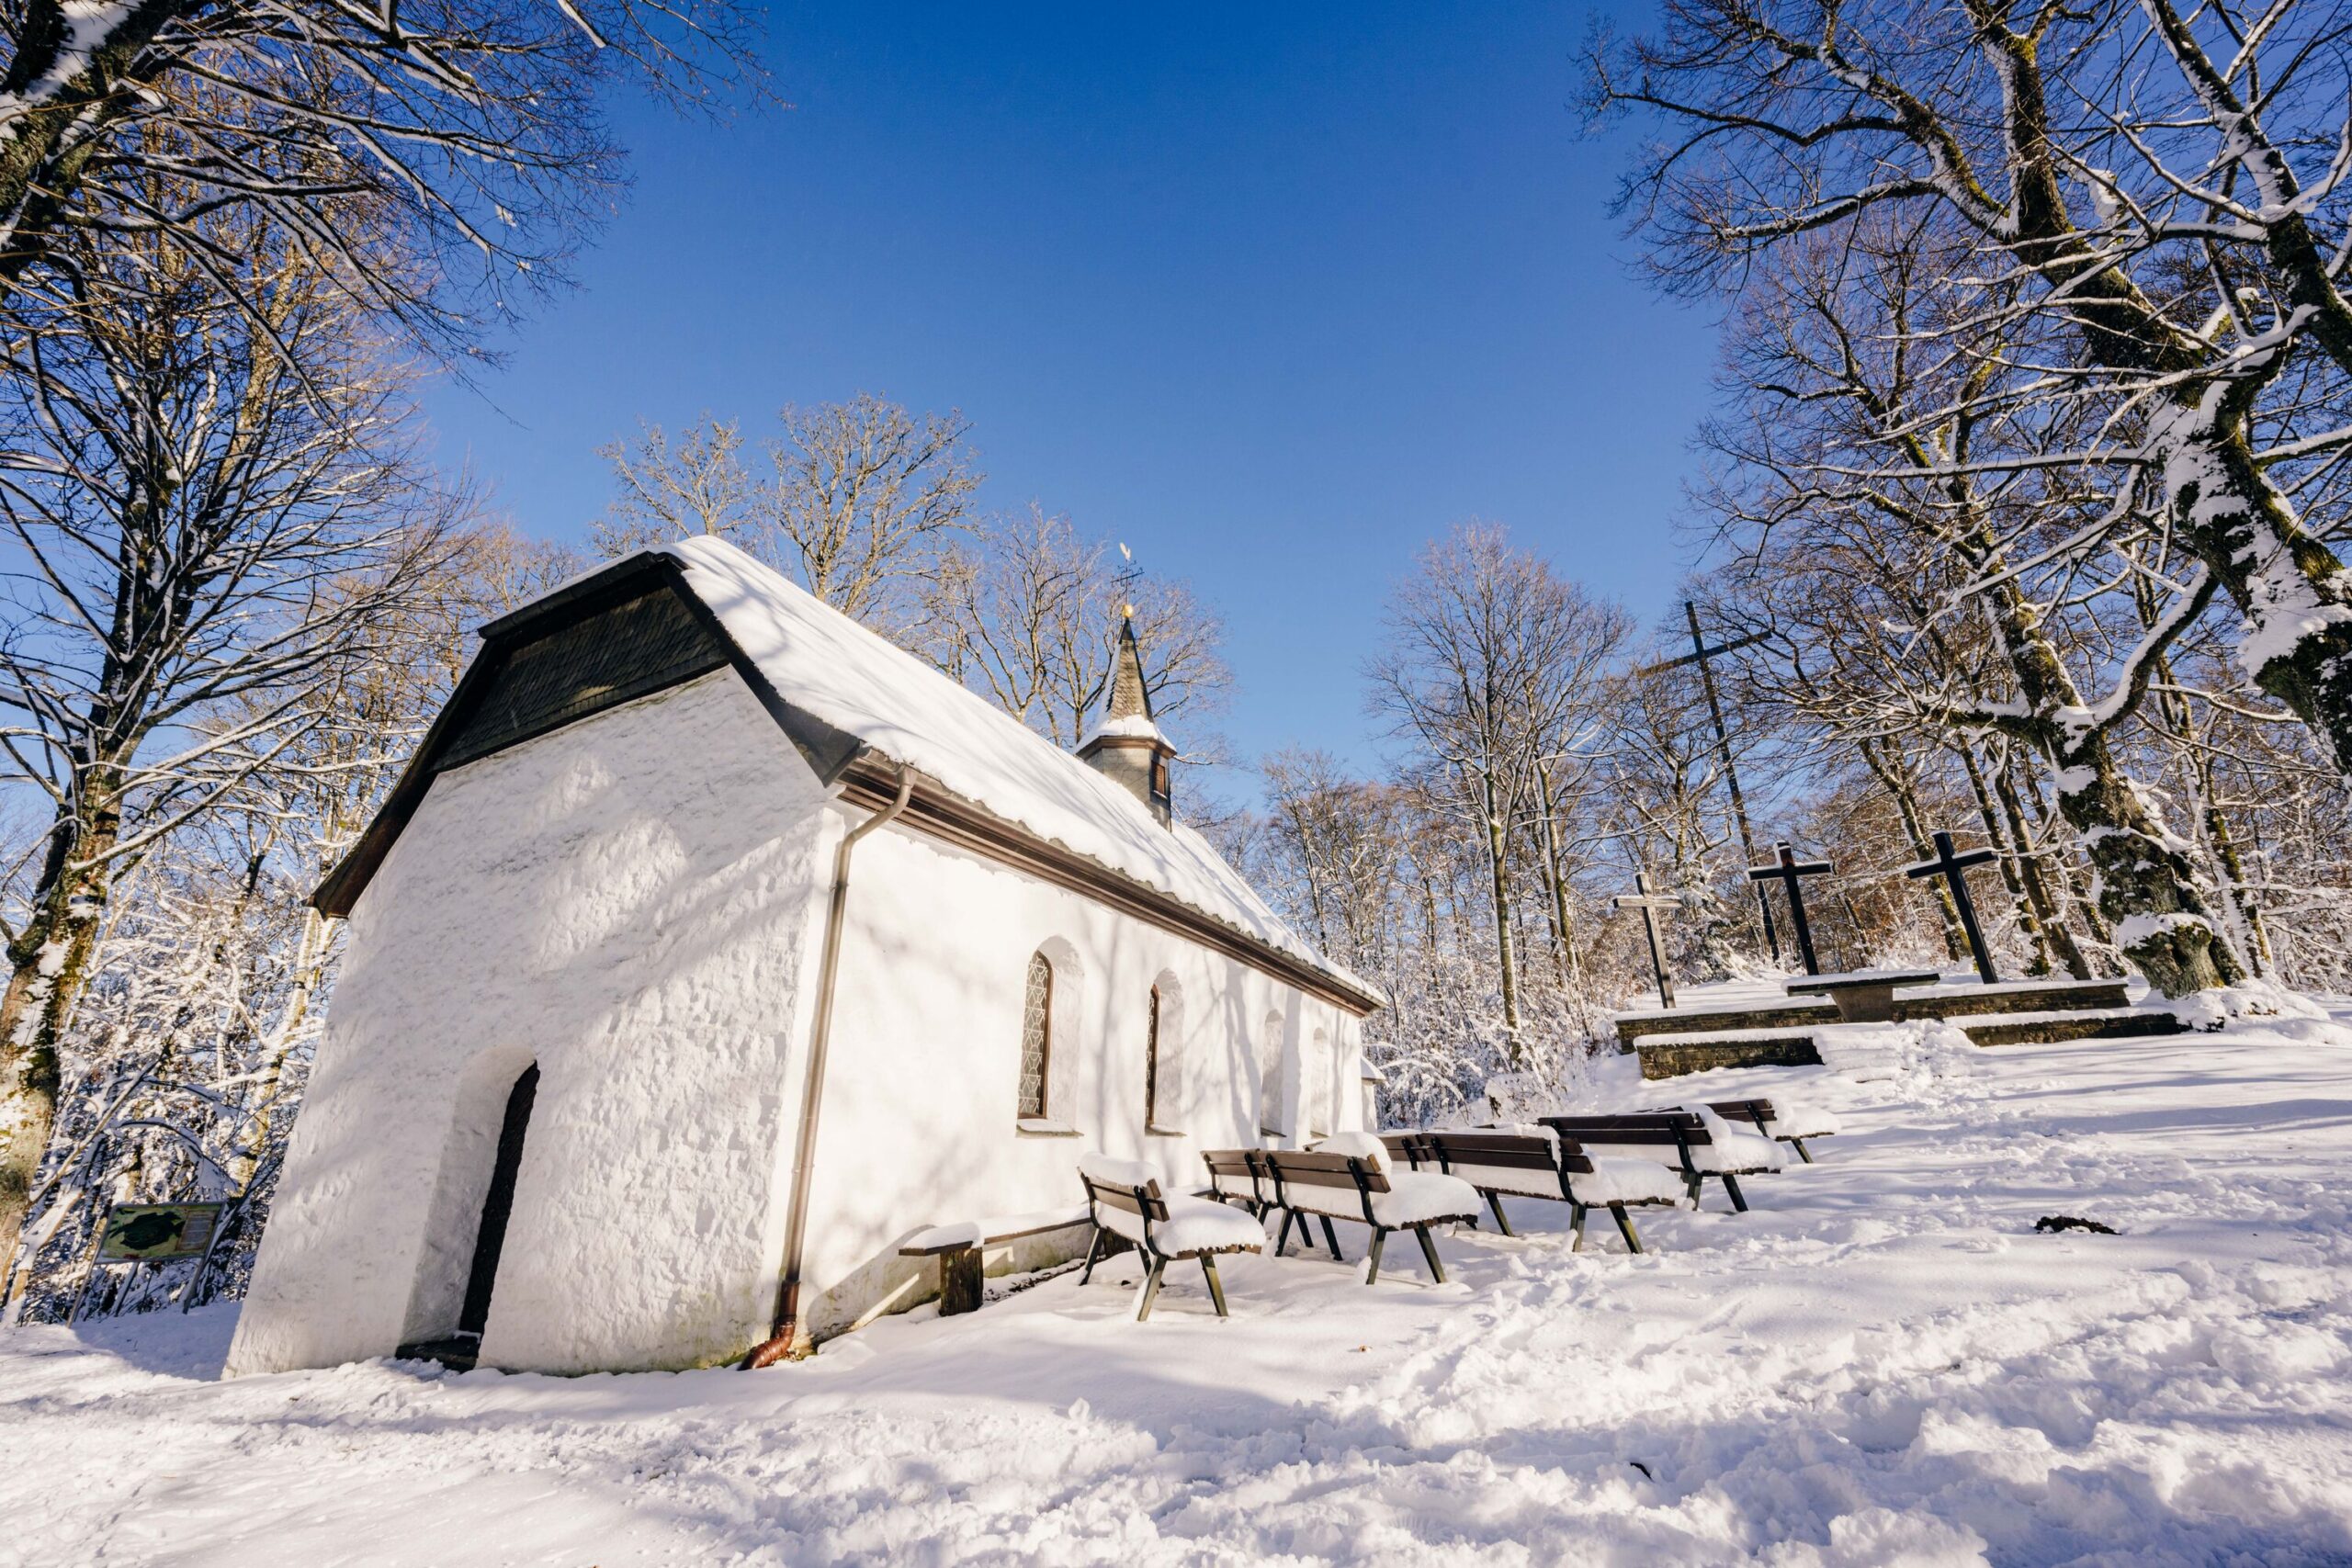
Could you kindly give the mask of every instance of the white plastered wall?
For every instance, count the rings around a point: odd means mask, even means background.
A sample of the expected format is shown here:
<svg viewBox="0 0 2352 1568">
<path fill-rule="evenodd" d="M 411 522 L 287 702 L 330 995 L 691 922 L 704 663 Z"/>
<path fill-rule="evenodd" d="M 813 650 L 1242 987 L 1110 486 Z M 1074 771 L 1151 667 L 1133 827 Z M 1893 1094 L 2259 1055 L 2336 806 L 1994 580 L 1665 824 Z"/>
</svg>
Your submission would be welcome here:
<svg viewBox="0 0 2352 1568">
<path fill-rule="evenodd" d="M 1360 1073 L 1359 1020 L 1187 939 L 997 863 L 895 825 L 864 840 L 856 851 L 814 1180 L 805 1273 L 813 1299 L 807 1325 L 820 1337 L 935 1293 L 937 1264 L 896 1257 L 908 1235 L 930 1224 L 1078 1206 L 1077 1156 L 1094 1147 L 1155 1164 L 1170 1190 L 1193 1191 L 1205 1181 L 1200 1151 L 1258 1143 L 1259 1040 L 1270 1014 L 1284 1020 L 1286 1103 L 1297 1105 L 1301 1040 L 1326 1032 L 1334 1080 Z M 1015 1101 L 1024 983 L 1029 957 L 1042 948 L 1057 958 L 1051 1120 L 1070 1130 L 1066 1137 L 1019 1131 Z M 1178 1004 L 1163 1021 L 1159 1124 L 1178 1136 L 1146 1133 L 1144 1080 L 1148 998 L 1154 981 L 1173 982 Z M 1083 1244 L 1082 1229 L 990 1255 L 991 1271 L 1047 1262 Z M 1356 1095 L 1339 1100 L 1340 1131 L 1362 1126 Z"/>
<path fill-rule="evenodd" d="M 690 1366 L 733 1356 L 766 1334 L 783 1231 L 783 1192 L 822 889 L 838 826 L 808 767 L 735 675 L 726 671 L 544 736 L 439 777 L 358 904 L 317 1063 L 228 1365 L 232 1375 L 369 1358 L 453 1328 L 504 1098 L 516 1072 L 536 1059 L 541 1075 L 481 1353 L 486 1364 L 551 1371 Z"/>
</svg>

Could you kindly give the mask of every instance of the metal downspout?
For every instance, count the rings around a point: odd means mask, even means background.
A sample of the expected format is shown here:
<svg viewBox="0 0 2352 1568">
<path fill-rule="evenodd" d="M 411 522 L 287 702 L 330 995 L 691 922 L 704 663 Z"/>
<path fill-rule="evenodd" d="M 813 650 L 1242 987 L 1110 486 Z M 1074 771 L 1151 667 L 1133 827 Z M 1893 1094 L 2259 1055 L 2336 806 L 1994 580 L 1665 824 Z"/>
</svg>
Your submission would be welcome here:
<svg viewBox="0 0 2352 1568">
<path fill-rule="evenodd" d="M 771 1337 L 752 1349 L 743 1364 L 747 1370 L 761 1368 L 792 1357 L 800 1334 L 799 1305 L 801 1272 L 808 1202 L 850 880 L 851 856 L 860 840 L 895 819 L 909 804 L 914 781 L 913 771 L 900 765 L 895 799 L 849 831 L 837 846 L 797 1145 L 783 1265 Z"/>
</svg>

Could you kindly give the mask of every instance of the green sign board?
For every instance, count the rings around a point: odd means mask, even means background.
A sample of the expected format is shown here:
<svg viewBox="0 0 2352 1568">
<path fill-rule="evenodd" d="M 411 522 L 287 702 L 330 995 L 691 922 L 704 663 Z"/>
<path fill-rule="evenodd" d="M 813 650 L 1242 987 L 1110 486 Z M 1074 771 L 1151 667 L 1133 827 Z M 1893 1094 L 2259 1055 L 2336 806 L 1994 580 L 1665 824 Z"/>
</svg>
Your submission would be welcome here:
<svg viewBox="0 0 2352 1568">
<path fill-rule="evenodd" d="M 147 1261 L 167 1262 L 202 1258 L 209 1251 L 224 1203 L 215 1201 L 171 1204 L 117 1204 L 109 1211 L 104 1224 L 96 1261 L 102 1264 Z"/>
</svg>

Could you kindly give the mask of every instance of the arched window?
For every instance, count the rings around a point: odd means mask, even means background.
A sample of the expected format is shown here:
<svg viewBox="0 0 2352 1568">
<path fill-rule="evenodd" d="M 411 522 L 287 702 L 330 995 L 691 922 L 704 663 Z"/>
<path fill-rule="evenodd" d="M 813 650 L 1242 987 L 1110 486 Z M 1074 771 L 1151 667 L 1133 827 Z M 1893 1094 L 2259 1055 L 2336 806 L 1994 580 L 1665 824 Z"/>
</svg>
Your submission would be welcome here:
<svg viewBox="0 0 2352 1568">
<path fill-rule="evenodd" d="M 1155 984 L 1148 994 L 1145 1057 L 1145 1124 L 1148 1130 L 1159 1125 L 1160 1031 L 1163 997 L 1159 987 Z"/>
<path fill-rule="evenodd" d="M 1278 1012 L 1268 1015 L 1260 1044 L 1260 1129 L 1261 1135 L 1279 1136 L 1284 1135 L 1283 1098 L 1284 1080 L 1283 1019 Z"/>
<path fill-rule="evenodd" d="M 1039 951 L 1029 961 L 1023 1007 L 1018 1114 L 1023 1119 L 1044 1119 L 1046 1115 L 1051 1059 L 1054 972 L 1052 963 Z"/>
<path fill-rule="evenodd" d="M 1332 1082 L 1333 1059 L 1327 1032 L 1318 1027 L 1315 1032 L 1304 1066 L 1302 1091 L 1309 1134 L 1318 1139 L 1331 1134 L 1335 1096 Z"/>
</svg>

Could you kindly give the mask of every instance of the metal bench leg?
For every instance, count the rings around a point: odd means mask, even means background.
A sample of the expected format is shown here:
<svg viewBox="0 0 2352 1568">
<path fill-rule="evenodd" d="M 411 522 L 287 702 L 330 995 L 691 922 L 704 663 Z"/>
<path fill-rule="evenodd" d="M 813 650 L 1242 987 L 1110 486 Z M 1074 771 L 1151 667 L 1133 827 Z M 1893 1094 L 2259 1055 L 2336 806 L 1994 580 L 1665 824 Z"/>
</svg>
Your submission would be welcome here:
<svg viewBox="0 0 2352 1568">
<path fill-rule="evenodd" d="M 1572 1253 L 1583 1250 L 1585 1239 L 1584 1230 L 1588 1211 L 1587 1206 L 1571 1202 L 1571 1216 Z"/>
<path fill-rule="evenodd" d="M 1632 1254 L 1640 1255 L 1644 1250 L 1634 1224 L 1624 1205 L 1620 1203 L 1609 1205 L 1612 1215 Z"/>
<path fill-rule="evenodd" d="M 1420 1224 L 1413 1226 L 1435 1282 L 1440 1285 L 1447 1282 L 1442 1265 L 1427 1224 Z"/>
<path fill-rule="evenodd" d="M 1799 1155 L 1804 1163 L 1810 1164 L 1815 1162 L 1803 1138 L 1791 1138 L 1786 1140 Z"/>
<path fill-rule="evenodd" d="M 1140 1322 L 1148 1319 L 1159 1290 L 1166 1260 L 1156 1258 L 1150 1262 L 1148 1274 L 1140 1290 L 1134 1321 Z"/>
<path fill-rule="evenodd" d="M 1367 1286 L 1376 1281 L 1381 1264 L 1387 1232 L 1375 1228 L 1368 1250 L 1365 1280 Z"/>
<path fill-rule="evenodd" d="M 1686 1194 L 1692 1207 L 1697 1209 L 1702 1206 L 1703 1177 L 1693 1171 L 1685 1171 L 1683 1178 L 1686 1188 Z"/>
<path fill-rule="evenodd" d="M 1729 1172 L 1722 1173 L 1721 1179 L 1736 1212 L 1743 1213 L 1747 1212 L 1748 1206 L 1745 1200 L 1736 1178 Z"/>
<path fill-rule="evenodd" d="M 1080 1281 L 1081 1286 L 1087 1284 L 1091 1279 L 1091 1269 L 1102 1257 L 1102 1244 L 1104 1234 L 1102 1227 L 1098 1224 L 1094 1228 Z"/>
<path fill-rule="evenodd" d="M 1277 1239 L 1277 1257 L 1285 1256 L 1286 1243 L 1293 1221 L 1295 1216 L 1292 1211 L 1285 1209 L 1283 1213 L 1283 1218 Z"/>
<path fill-rule="evenodd" d="M 1321 1227 L 1328 1245 L 1333 1257 L 1336 1261 L 1345 1261 L 1329 1216 L 1319 1216 L 1321 1224 Z"/>
<path fill-rule="evenodd" d="M 1506 1236 L 1515 1236 L 1515 1232 L 1510 1228 L 1502 1205 L 1499 1193 L 1491 1190 L 1485 1195 L 1501 1234 Z"/>
<path fill-rule="evenodd" d="M 1228 1315 L 1227 1305 L 1214 1256 L 1204 1253 L 1200 1259 L 1217 1316 L 1224 1317 Z"/>
</svg>

